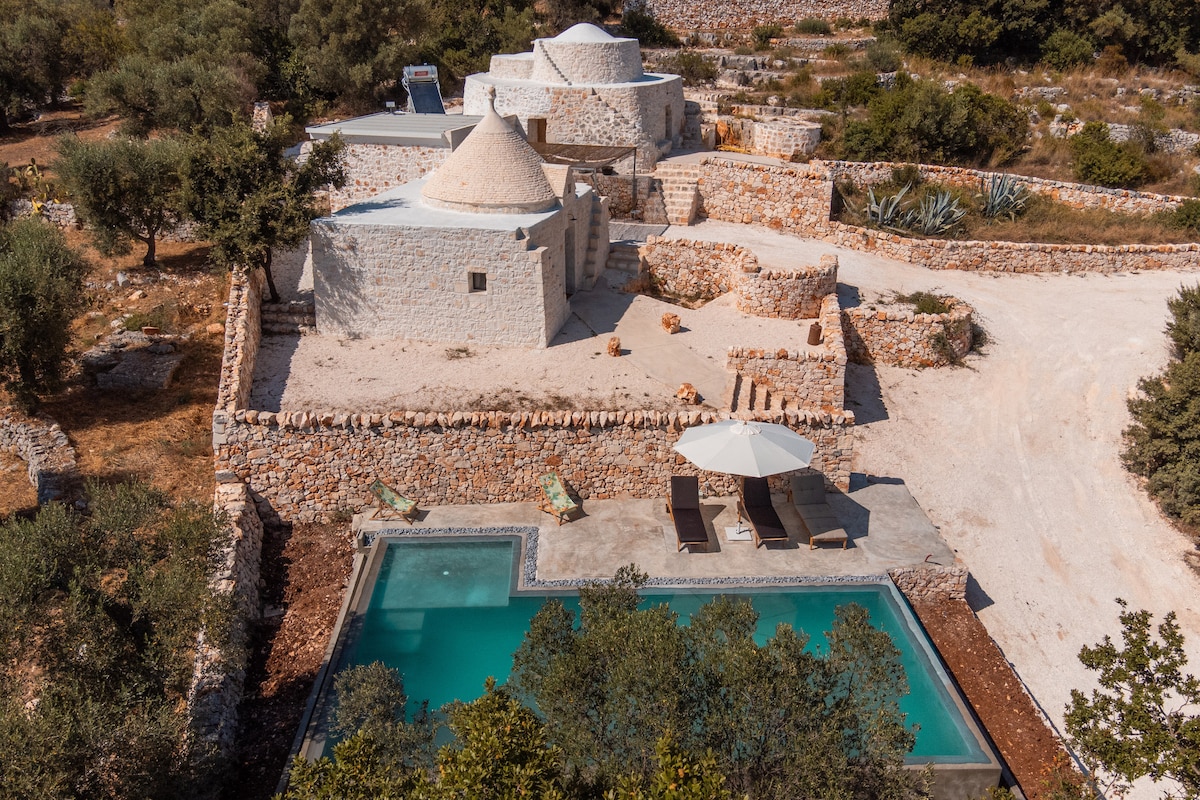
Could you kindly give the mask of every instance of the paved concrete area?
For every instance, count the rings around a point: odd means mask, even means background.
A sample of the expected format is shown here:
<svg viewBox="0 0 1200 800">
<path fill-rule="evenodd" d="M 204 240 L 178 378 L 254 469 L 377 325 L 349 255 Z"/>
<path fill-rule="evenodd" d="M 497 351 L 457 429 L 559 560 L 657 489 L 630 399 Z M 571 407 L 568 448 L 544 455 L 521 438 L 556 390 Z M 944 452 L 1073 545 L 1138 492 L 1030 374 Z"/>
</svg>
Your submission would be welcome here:
<svg viewBox="0 0 1200 800">
<path fill-rule="evenodd" d="M 663 500 L 621 499 L 583 501 L 583 515 L 560 526 L 533 503 L 482 505 L 435 506 L 421 512 L 414 529 L 532 526 L 539 528 L 538 580 L 610 578 L 620 566 L 634 563 L 652 577 L 695 578 L 779 576 L 851 578 L 885 576 L 890 568 L 930 562 L 953 564 L 954 555 L 903 484 L 890 479 L 880 483 L 859 474 L 851 493 L 829 493 L 828 499 L 851 538 L 846 549 L 826 546 L 811 550 L 799 534 L 804 530 L 799 517 L 783 495 L 774 496 L 774 505 L 791 538 L 786 544 L 767 544 L 757 549 L 752 541 L 727 541 L 725 528 L 737 524 L 735 497 L 702 498 L 701 505 L 709 532 L 709 551 L 678 552 L 673 527 Z M 360 521 L 361 530 L 372 531 L 407 526 L 401 521 Z"/>
</svg>

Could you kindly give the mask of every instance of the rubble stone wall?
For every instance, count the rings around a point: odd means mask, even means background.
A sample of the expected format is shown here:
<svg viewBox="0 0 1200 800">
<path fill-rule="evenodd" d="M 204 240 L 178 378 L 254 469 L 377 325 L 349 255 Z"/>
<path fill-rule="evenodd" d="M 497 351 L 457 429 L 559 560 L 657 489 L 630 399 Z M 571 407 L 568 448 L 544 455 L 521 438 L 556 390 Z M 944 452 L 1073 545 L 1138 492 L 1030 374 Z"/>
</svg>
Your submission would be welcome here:
<svg viewBox="0 0 1200 800">
<path fill-rule="evenodd" d="M 841 325 L 841 316 L 836 294 L 829 294 L 824 298 L 820 317 L 824 347 L 819 351 L 773 351 L 751 348 L 730 348 L 727 360 L 727 368 L 791 405 L 817 410 L 840 411 L 845 406 L 845 376 L 847 357 Z"/>
<path fill-rule="evenodd" d="M 857 307 L 844 310 L 842 316 L 848 357 L 853 361 L 912 367 L 943 366 L 958 361 L 970 351 L 973 342 L 972 311 L 970 305 L 951 297 L 942 298 L 951 311 L 940 314 L 919 314 L 908 308 L 894 306 L 876 309 Z"/>
<path fill-rule="evenodd" d="M 329 188 L 331 211 L 337 211 L 347 206 L 360 202 L 408 182 L 425 176 L 443 163 L 451 152 L 449 147 L 439 148 L 358 143 L 350 143 L 345 146 L 344 155 L 348 180 L 342 189 Z"/>
<path fill-rule="evenodd" d="M 371 482 L 380 477 L 403 494 L 426 504 L 528 502 L 540 497 L 536 477 L 554 468 L 586 500 L 627 496 L 641 498 L 662 497 L 671 474 L 702 474 L 671 448 L 686 427 L 719 421 L 723 415 L 713 411 L 663 412 L 634 410 L 514 412 L 461 411 L 441 413 L 339 414 L 320 412 L 268 412 L 239 410 L 226 428 L 225 439 L 216 456 L 218 468 L 231 470 L 261 500 L 260 513 L 300 521 L 324 518 L 342 509 L 358 510 L 369 503 Z M 853 416 L 836 411 L 757 412 L 752 419 L 785 424 L 817 443 L 813 464 L 836 486 L 849 487 Z M 735 479 L 725 474 L 702 473 L 716 493 L 734 493 Z"/>
<path fill-rule="evenodd" d="M 232 629 L 226 633 L 233 649 L 225 652 L 212 643 L 204 631 L 200 634 L 193 666 L 193 680 L 188 694 L 189 746 L 193 758 L 227 758 L 234 753 L 238 724 L 238 710 L 242 699 L 246 672 L 245 648 L 249 639 L 249 626 L 261 613 L 258 585 L 260 574 L 263 526 L 247 487 L 229 475 L 217 475 L 229 482 L 218 483 L 214 498 L 214 509 L 225 520 L 224 539 L 210 582 L 217 593 L 234 597 L 235 609 L 230 622 Z"/>
<path fill-rule="evenodd" d="M 698 3 L 685 0 L 627 0 L 625 10 L 637 9 L 649 12 L 662 24 L 677 31 L 748 30 L 757 25 L 775 23 L 792 26 L 800 19 L 811 17 L 833 20 L 841 17 L 879 19 L 887 17 L 889 6 L 888 0 L 840 0 L 834 3 L 823 0 L 729 0 L 723 3 Z"/>
<path fill-rule="evenodd" d="M 821 126 L 817 123 L 786 117 L 779 117 L 765 121 L 733 116 L 722 115 L 717 118 L 716 129 L 718 144 L 744 151 L 748 153 L 786 160 L 812 153 L 820 142 Z"/>
<path fill-rule="evenodd" d="M 737 288 L 738 292 L 736 306 L 739 310 L 755 316 L 788 319 L 815 319 L 820 315 L 824 299 L 830 294 L 836 292 L 838 260 L 836 255 L 822 255 L 818 265 L 803 266 L 792 270 L 763 269 L 752 275 L 746 275 Z"/>
<path fill-rule="evenodd" d="M 708 157 L 701 163 L 698 185 L 702 197 L 701 214 L 710 218 L 738 223 L 760 225 L 776 229 L 812 234 L 829 227 L 833 187 L 828 170 L 808 164 L 799 164 L 788 167 L 745 163 L 717 157 Z"/>
<path fill-rule="evenodd" d="M 64 498 L 78 478 L 75 452 L 68 439 L 57 423 L 47 418 L 32 418 L 12 408 L 1 408 L 0 413 L 0 449 L 7 450 L 26 462 L 29 480 L 36 492 L 38 505 Z"/>
<path fill-rule="evenodd" d="M 968 575 L 967 567 L 959 564 L 945 566 L 932 563 L 894 568 L 889 571 L 889 576 L 900 591 L 911 601 L 931 601 L 964 600 Z"/>
<path fill-rule="evenodd" d="M 746 273 L 755 273 L 759 269 L 757 257 L 747 249 L 731 243 L 671 239 L 658 236 L 649 236 L 638 252 L 657 287 L 666 294 L 696 300 L 710 300 L 738 287 L 744 282 Z"/>
<path fill-rule="evenodd" d="M 577 180 L 594 186 L 602 196 L 608 197 L 611 218 L 628 218 L 635 207 L 644 215 L 654 188 L 654 178 L 650 175 L 636 175 L 636 204 L 635 200 L 634 175 L 620 174 L 607 175 L 598 173 L 590 176 L 577 176 Z"/>
</svg>

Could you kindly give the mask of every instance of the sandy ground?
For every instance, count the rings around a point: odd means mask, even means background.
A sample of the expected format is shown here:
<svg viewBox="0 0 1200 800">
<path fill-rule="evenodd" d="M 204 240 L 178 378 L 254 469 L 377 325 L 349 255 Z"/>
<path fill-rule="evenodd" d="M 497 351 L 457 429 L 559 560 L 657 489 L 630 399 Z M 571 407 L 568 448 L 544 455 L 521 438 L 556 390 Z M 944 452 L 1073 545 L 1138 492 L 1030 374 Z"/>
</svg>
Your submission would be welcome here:
<svg viewBox="0 0 1200 800">
<path fill-rule="evenodd" d="M 754 318 L 738 313 L 729 294 L 692 311 L 651 297 L 617 291 L 631 276 L 609 270 L 593 290 L 572 297 L 572 314 L 549 348 L 538 349 L 428 343 L 403 340 L 355 339 L 316 335 L 264 337 L 257 365 L 251 404 L 259 410 L 301 410 L 364 411 L 552 408 L 594 410 L 618 408 L 666 409 L 683 407 L 674 397 L 682 382 L 694 384 L 705 404 L 718 408 L 732 387 L 726 360 L 729 345 L 805 351 L 809 321 Z M 681 332 L 672 336 L 661 330 L 661 316 L 668 311 L 681 316 Z M 611 336 L 621 339 L 622 357 L 610 357 L 605 349 Z"/>
<path fill-rule="evenodd" d="M 1168 316 L 1165 302 L 1183 282 L 1195 283 L 1197 273 L 1159 272 L 1106 276 L 1035 276 L 938 272 L 743 226 L 707 222 L 685 230 L 690 237 L 736 241 L 754 250 L 762 260 L 789 259 L 807 264 L 824 252 L 838 252 L 840 295 L 882 296 L 894 290 L 939 289 L 971 302 L 990 340 L 982 356 L 971 356 L 964 369 L 916 370 L 851 366 L 847 394 L 858 402 L 857 471 L 903 479 L 975 578 L 968 599 L 1059 731 L 1071 689 L 1091 687 L 1092 675 L 1076 660 L 1080 647 L 1119 634 L 1117 596 L 1158 615 L 1174 609 L 1187 636 L 1193 671 L 1200 668 L 1200 581 L 1184 562 L 1193 545 L 1160 516 L 1119 463 L 1120 433 L 1130 423 L 1125 403 L 1140 377 L 1162 369 L 1168 354 L 1163 329 Z M 1131 797 L 1159 797 L 1161 792 L 1140 786 Z"/>
</svg>

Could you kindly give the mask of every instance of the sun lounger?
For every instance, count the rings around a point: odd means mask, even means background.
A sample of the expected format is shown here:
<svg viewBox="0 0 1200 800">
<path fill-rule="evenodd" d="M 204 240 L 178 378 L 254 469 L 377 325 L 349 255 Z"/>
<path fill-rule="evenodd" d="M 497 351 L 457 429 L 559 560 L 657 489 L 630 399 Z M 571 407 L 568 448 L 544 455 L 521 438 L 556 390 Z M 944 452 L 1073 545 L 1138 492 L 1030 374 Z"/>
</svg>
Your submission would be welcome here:
<svg viewBox="0 0 1200 800">
<path fill-rule="evenodd" d="M 581 509 L 579 504 L 571 498 L 557 473 L 551 472 L 537 478 L 538 484 L 544 497 L 538 504 L 539 509 L 554 516 L 560 526 L 573 514 Z"/>
<path fill-rule="evenodd" d="M 418 511 L 416 502 L 400 495 L 380 480 L 376 479 L 370 486 L 370 490 L 375 497 L 378 505 L 372 512 L 369 518 L 393 518 L 400 517 L 412 525 Z"/>
<path fill-rule="evenodd" d="M 703 546 L 707 548 L 709 538 L 700 509 L 699 498 L 698 478 L 694 476 L 671 476 L 670 494 L 666 507 L 673 521 L 678 543 L 677 553 L 686 546 Z"/>
<path fill-rule="evenodd" d="M 772 504 L 769 486 L 766 478 L 744 477 L 742 481 L 738 503 L 738 513 L 750 523 L 756 548 L 769 541 L 787 541 L 788 536 Z"/>
<path fill-rule="evenodd" d="M 790 482 L 790 498 L 801 518 L 808 532 L 810 549 L 821 543 L 840 543 L 843 549 L 847 547 L 848 535 L 825 498 L 824 477 L 819 473 L 791 475 Z"/>
</svg>

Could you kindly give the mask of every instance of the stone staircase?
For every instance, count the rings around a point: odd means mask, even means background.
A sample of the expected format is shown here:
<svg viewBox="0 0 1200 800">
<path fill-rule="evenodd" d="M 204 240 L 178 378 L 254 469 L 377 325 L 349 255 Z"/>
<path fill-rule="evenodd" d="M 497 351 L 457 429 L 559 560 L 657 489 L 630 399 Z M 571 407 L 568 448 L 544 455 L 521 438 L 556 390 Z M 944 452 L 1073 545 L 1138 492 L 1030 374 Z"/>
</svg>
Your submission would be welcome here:
<svg viewBox="0 0 1200 800">
<path fill-rule="evenodd" d="M 315 307 L 313 300 L 294 300 L 280 303 L 264 302 L 261 307 L 261 330 L 264 335 L 300 335 L 316 332 Z"/>
<path fill-rule="evenodd" d="M 633 276 L 640 274 L 641 270 L 641 260 L 637 244 L 624 242 L 613 242 L 610 246 L 607 265 L 608 268 L 625 272 Z"/>
<path fill-rule="evenodd" d="M 588 231 L 588 243 L 585 260 L 586 268 L 585 273 L 593 278 L 601 273 L 605 267 L 606 255 L 603 248 L 608 244 L 606 236 L 602 238 L 602 216 L 605 202 L 596 191 L 592 198 Z"/>
<path fill-rule="evenodd" d="M 664 162 L 658 164 L 654 173 L 661 186 L 661 190 L 667 223 L 673 225 L 689 225 L 695 221 L 700 205 L 700 195 L 698 187 L 699 167 L 693 164 Z"/>
<path fill-rule="evenodd" d="M 753 380 L 739 374 L 734 376 L 732 383 L 732 390 L 728 405 L 731 412 L 783 411 L 791 409 L 800 409 L 802 406 L 785 398 L 774 394 L 765 387 L 757 384 Z"/>
</svg>

